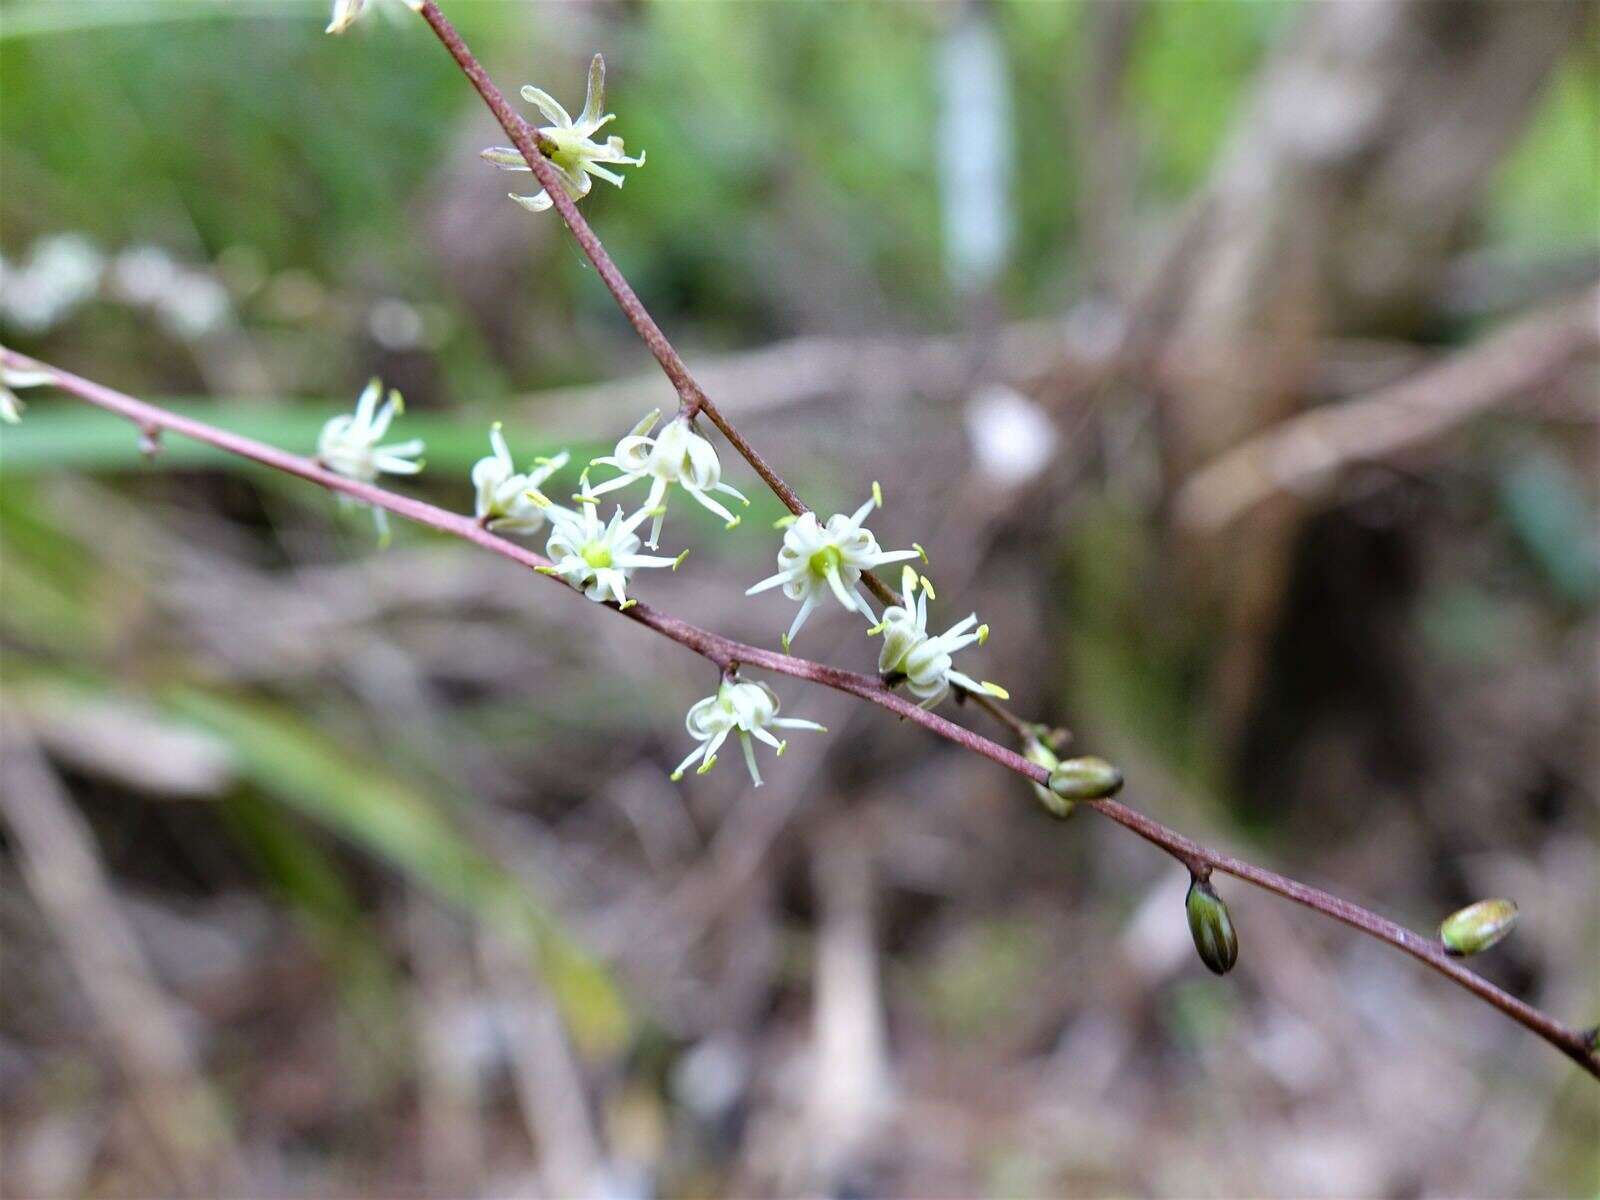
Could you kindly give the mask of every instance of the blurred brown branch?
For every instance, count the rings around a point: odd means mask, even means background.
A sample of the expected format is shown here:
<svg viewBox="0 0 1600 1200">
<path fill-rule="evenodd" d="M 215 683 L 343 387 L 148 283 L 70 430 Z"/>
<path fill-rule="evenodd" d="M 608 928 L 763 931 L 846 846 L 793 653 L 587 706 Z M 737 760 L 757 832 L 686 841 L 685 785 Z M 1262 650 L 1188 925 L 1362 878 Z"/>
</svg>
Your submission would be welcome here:
<svg viewBox="0 0 1600 1200">
<path fill-rule="evenodd" d="M 1317 408 L 1278 423 L 1204 465 L 1182 485 L 1175 500 L 1178 519 L 1203 531 L 1221 530 L 1279 492 L 1292 492 L 1303 498 L 1327 490 L 1342 470 L 1357 463 L 1387 460 L 1438 439 L 1483 409 L 1512 402 L 1539 388 L 1600 346 L 1600 289 L 1529 316 L 1425 370 L 1370 395 Z"/>
<path fill-rule="evenodd" d="M 242 1177 L 237 1155 L 219 1106 L 198 1069 L 181 1015 L 155 976 L 113 892 L 90 830 L 27 728 L 13 716 L 0 731 L 0 816 L 16 846 L 22 872 L 78 979 L 128 1081 L 137 1110 L 149 1128 L 155 1150 L 179 1194 L 214 1195 Z"/>
</svg>

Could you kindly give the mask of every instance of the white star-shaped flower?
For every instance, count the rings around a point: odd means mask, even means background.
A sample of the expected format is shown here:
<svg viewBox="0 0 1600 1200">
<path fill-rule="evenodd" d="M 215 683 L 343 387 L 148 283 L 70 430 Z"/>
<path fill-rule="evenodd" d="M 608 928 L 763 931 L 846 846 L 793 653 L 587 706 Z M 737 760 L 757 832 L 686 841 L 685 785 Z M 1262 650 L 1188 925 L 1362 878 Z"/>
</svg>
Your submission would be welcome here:
<svg viewBox="0 0 1600 1200">
<path fill-rule="evenodd" d="M 623 138 L 612 136 L 603 144 L 593 140 L 596 133 L 615 116 L 604 112 L 604 57 L 597 53 L 591 61 L 584 109 L 575 122 L 560 103 L 545 92 L 528 84 L 520 90 L 524 100 L 537 106 L 551 124 L 540 128 L 539 132 L 553 147 L 546 156 L 560 173 L 563 188 L 574 201 L 582 198 L 592 189 L 591 176 L 596 176 L 621 188 L 625 177 L 599 164 L 644 166 L 645 153 L 633 159 L 625 154 Z M 520 151 L 513 147 L 492 147 L 481 152 L 484 159 L 505 171 L 532 172 Z M 530 211 L 539 212 L 550 208 L 554 202 L 543 189 L 533 196 L 514 194 L 510 197 Z"/>
<path fill-rule="evenodd" d="M 688 419 L 676 417 L 654 439 L 648 435 L 661 414 L 655 409 L 618 442 L 613 455 L 596 458 L 590 464 L 616 467 L 622 474 L 595 487 L 589 494 L 596 497 L 646 478 L 653 480 L 644 507 L 654 516 L 647 547 L 657 548 L 669 489 L 674 483 L 705 508 L 722 518 L 732 530 L 741 520 L 707 492 L 727 493 L 748 506 L 749 501 L 733 487 L 720 481 L 720 461 L 711 443 L 694 431 Z"/>
<path fill-rule="evenodd" d="M 634 571 L 640 568 L 676 567 L 689 552 L 675 558 L 638 554 L 641 543 L 635 531 L 649 513 L 642 509 L 626 519 L 619 506 L 608 523 L 602 523 L 597 515 L 598 503 L 587 492 L 587 474 L 580 479 L 580 512 L 552 506 L 546 511 L 553 527 L 546 550 L 554 565 L 539 570 L 558 576 L 596 602 L 614 599 L 619 606 L 628 607 L 625 588 Z"/>
<path fill-rule="evenodd" d="M 941 701 L 955 684 L 971 692 L 1009 698 L 1000 685 L 976 680 L 953 668 L 953 654 L 971 644 L 986 641 L 990 627 L 978 624 L 977 614 L 970 614 L 937 638 L 927 633 L 927 604 L 933 593 L 930 582 L 908 566 L 902 574 L 902 604 L 888 607 L 871 633 L 885 636 L 879 659 L 879 674 L 902 680 L 924 708 L 931 708 Z"/>
<path fill-rule="evenodd" d="M 552 457 L 537 459 L 533 468 L 525 473 L 516 472 L 500 423 L 496 422 L 489 433 L 493 454 L 480 459 L 474 466 L 471 474 L 476 493 L 475 512 L 479 521 L 488 529 L 528 536 L 535 534 L 546 525 L 546 510 L 551 505 L 540 493 L 540 488 L 549 477 L 570 460 L 565 450 Z"/>
<path fill-rule="evenodd" d="M 755 738 L 774 748 L 781 757 L 787 743 L 772 735 L 771 728 L 826 731 L 824 726 L 808 720 L 778 717 L 779 701 L 771 688 L 763 682 L 746 682 L 731 678 L 723 681 L 716 694 L 700 700 L 689 709 L 685 721 L 688 732 L 700 743 L 674 770 L 670 778 L 680 780 L 689 766 L 699 760 L 698 774 L 705 774 L 716 764 L 718 751 L 730 734 L 737 731 L 754 787 L 762 786 L 751 739 Z"/>
<path fill-rule="evenodd" d="M 858 584 L 863 572 L 878 566 L 920 556 L 920 550 L 883 552 L 872 532 L 861 524 L 867 515 L 882 502 L 881 491 L 875 482 L 872 496 L 851 515 L 835 514 L 823 525 L 811 511 L 800 515 L 787 529 L 777 558 L 779 571 L 746 590 L 749 596 L 781 585 L 786 596 L 802 604 L 783 642 L 786 649 L 814 609 L 829 591 L 847 611 L 860 611 L 869 622 L 877 620 Z"/>
<path fill-rule="evenodd" d="M 403 397 L 392 388 L 380 408 L 378 402 L 383 393 L 381 382 L 374 377 L 361 394 L 354 413 L 335 416 L 325 423 L 318 440 L 317 459 L 328 469 L 352 479 L 368 483 L 374 482 L 381 473 L 412 475 L 421 471 L 424 464 L 416 458 L 426 449 L 421 438 L 381 446 L 377 444 L 387 432 L 394 417 L 404 411 Z M 375 506 L 372 510 L 380 540 L 387 542 L 389 531 L 386 513 Z M 341 497 L 341 502 L 350 503 L 349 498 Z"/>
</svg>

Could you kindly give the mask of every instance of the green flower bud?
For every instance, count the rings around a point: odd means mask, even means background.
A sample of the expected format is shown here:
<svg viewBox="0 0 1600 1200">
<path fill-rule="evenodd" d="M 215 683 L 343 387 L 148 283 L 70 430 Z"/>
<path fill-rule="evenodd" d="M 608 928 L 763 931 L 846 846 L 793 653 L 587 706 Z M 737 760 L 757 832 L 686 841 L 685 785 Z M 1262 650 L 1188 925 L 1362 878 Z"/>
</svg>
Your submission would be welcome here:
<svg viewBox="0 0 1600 1200">
<path fill-rule="evenodd" d="M 1045 785 L 1034 783 L 1032 787 L 1036 797 L 1049 814 L 1059 819 L 1071 817 L 1075 809 L 1075 801 L 1059 796 Z M 1029 736 L 1024 744 L 1023 755 L 1028 761 L 1053 773 L 1060 764 L 1059 758 L 1051 748 L 1037 737 Z"/>
<path fill-rule="evenodd" d="M 1226 905 L 1208 881 L 1193 879 L 1186 898 L 1186 908 L 1191 934 L 1200 957 L 1209 970 L 1218 975 L 1225 975 L 1235 964 L 1238 952 L 1237 936 Z"/>
<path fill-rule="evenodd" d="M 1050 790 L 1057 796 L 1068 801 L 1103 799 L 1112 796 L 1120 790 L 1124 782 L 1122 772 L 1112 764 L 1099 757 L 1088 756 L 1068 759 L 1053 769 L 1049 781 Z"/>
<path fill-rule="evenodd" d="M 1491 948 L 1510 932 L 1519 915 L 1516 903 L 1506 899 L 1491 899 L 1475 903 L 1454 913 L 1443 922 L 1440 928 L 1440 936 L 1448 954 L 1459 957 L 1476 954 Z"/>
</svg>

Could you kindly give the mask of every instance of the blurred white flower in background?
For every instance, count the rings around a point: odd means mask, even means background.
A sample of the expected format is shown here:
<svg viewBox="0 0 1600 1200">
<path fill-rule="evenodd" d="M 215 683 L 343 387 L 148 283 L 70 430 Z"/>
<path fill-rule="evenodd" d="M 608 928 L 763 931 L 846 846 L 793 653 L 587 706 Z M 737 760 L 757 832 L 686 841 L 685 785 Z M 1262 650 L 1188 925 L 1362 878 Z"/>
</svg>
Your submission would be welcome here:
<svg viewBox="0 0 1600 1200">
<path fill-rule="evenodd" d="M 550 124 L 538 130 L 555 147 L 548 157 L 560 174 L 565 192 L 574 200 L 582 199 L 592 188 L 591 175 L 621 187 L 625 177 L 598 164 L 643 166 L 646 160 L 643 152 L 636 158 L 627 157 L 621 137 L 611 136 L 603 145 L 593 140 L 595 134 L 615 116 L 604 112 L 604 57 L 597 53 L 591 61 L 584 109 L 576 122 L 551 95 L 528 84 L 521 89 L 522 99 L 537 106 Z M 492 147 L 482 151 L 482 158 L 503 170 L 532 173 L 521 152 L 513 147 Z M 544 190 L 530 196 L 514 194 L 510 197 L 532 212 L 549 209 L 554 203 Z"/>
<path fill-rule="evenodd" d="M 130 305 L 150 309 L 165 329 L 180 340 L 193 341 L 216 331 L 228 321 L 233 307 L 228 291 L 208 270 L 180 264 L 163 247 L 147 245 L 132 247 L 118 254 L 109 273 L 110 292 L 114 297 Z"/>
<path fill-rule="evenodd" d="M 218 330 L 231 318 L 232 304 L 229 292 L 208 268 L 181 265 L 162 247 L 145 245 L 128 248 L 109 260 L 88 238 L 74 232 L 43 236 L 35 242 L 23 262 L 15 264 L 0 260 L 0 321 L 31 334 L 44 334 L 68 320 L 85 304 L 99 296 L 152 312 L 166 331 L 182 341 L 194 341 Z"/>
<path fill-rule="evenodd" d="M 986 478 L 998 485 L 1010 487 L 1028 482 L 1043 470 L 1056 452 L 1058 436 L 1055 428 L 1039 405 L 1009 386 L 994 384 L 979 390 L 964 408 L 964 419 L 977 467 Z"/>
<path fill-rule="evenodd" d="M 73 232 L 43 236 L 34 243 L 24 263 L 15 265 L 0 261 L 0 319 L 27 333 L 43 333 L 55 327 L 98 292 L 105 266 L 105 258 L 89 239 Z"/>
</svg>

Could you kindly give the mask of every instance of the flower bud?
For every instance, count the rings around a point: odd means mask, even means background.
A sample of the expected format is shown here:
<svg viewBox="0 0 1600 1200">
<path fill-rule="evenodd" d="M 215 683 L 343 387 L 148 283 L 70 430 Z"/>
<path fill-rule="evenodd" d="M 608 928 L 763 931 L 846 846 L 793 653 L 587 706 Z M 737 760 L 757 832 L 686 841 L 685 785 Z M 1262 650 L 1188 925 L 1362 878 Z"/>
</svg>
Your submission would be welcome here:
<svg viewBox="0 0 1600 1200">
<path fill-rule="evenodd" d="M 1049 781 L 1050 790 L 1057 796 L 1070 801 L 1104 799 L 1120 791 L 1124 781 L 1121 770 L 1100 757 L 1086 756 L 1066 760 L 1053 769 Z"/>
<path fill-rule="evenodd" d="M 1035 796 L 1048 813 L 1059 819 L 1066 819 L 1072 815 L 1076 806 L 1075 801 L 1058 795 L 1045 785 L 1035 782 L 1032 786 Z M 1024 745 L 1023 755 L 1028 761 L 1052 773 L 1060 766 L 1060 760 L 1053 750 L 1038 737 L 1029 735 Z"/>
<path fill-rule="evenodd" d="M 1218 975 L 1225 975 L 1235 964 L 1238 951 L 1237 936 L 1226 905 L 1209 882 L 1193 878 L 1186 899 L 1186 908 L 1190 929 L 1198 954 L 1208 969 Z"/>
<path fill-rule="evenodd" d="M 1440 936 L 1448 954 L 1459 957 L 1476 954 L 1491 948 L 1510 932 L 1519 915 L 1516 903 L 1506 899 L 1491 899 L 1475 903 L 1454 913 L 1443 922 L 1440 928 Z"/>
</svg>

